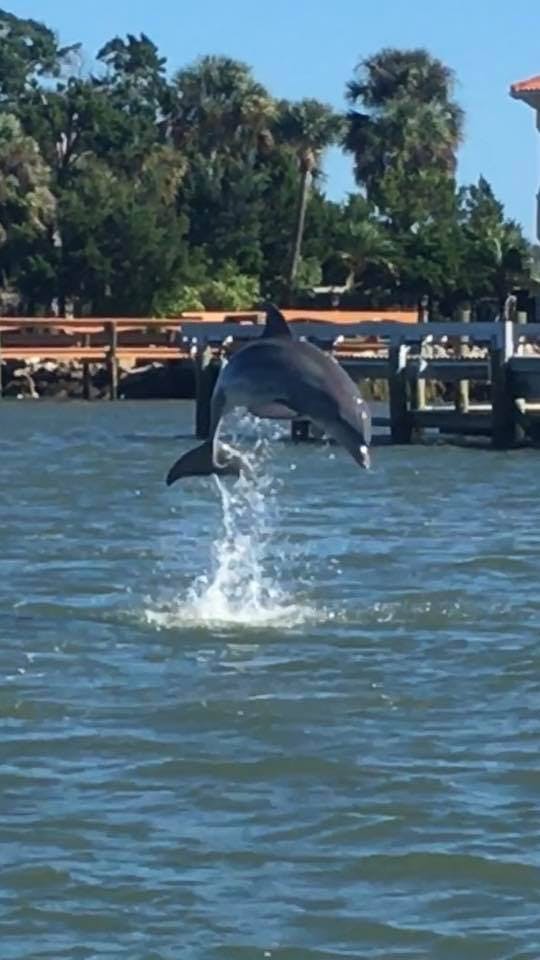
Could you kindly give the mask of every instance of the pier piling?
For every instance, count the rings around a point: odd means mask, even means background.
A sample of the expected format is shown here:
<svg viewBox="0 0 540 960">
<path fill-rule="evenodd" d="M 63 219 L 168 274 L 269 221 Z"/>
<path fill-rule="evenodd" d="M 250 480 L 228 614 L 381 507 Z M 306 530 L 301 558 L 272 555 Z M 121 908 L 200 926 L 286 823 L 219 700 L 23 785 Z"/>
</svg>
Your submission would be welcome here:
<svg viewBox="0 0 540 960">
<path fill-rule="evenodd" d="M 87 401 L 91 399 L 91 384 L 90 363 L 86 359 L 83 363 L 83 398 Z M 83 344 L 85 348 L 89 348 L 91 344 L 91 337 L 89 333 L 85 333 L 83 337 Z"/>
<path fill-rule="evenodd" d="M 195 346 L 192 350 L 192 357 L 194 366 L 196 397 L 195 418 L 195 431 L 197 438 L 204 440 L 209 437 L 211 421 L 211 401 L 214 388 L 221 365 L 213 359 L 213 353 L 210 346 L 202 344 Z"/>
<path fill-rule="evenodd" d="M 107 361 L 109 385 L 109 396 L 110 400 L 116 400 L 118 396 L 118 368 L 117 349 L 118 345 L 117 326 L 115 321 L 112 321 L 107 324 L 108 336 L 108 354 Z"/>
<path fill-rule="evenodd" d="M 404 343 L 396 342 L 390 345 L 388 356 L 389 399 L 390 415 L 390 429 L 392 441 L 397 444 L 406 444 L 411 442 L 412 434 L 412 419 L 408 407 L 406 369 L 408 349 Z"/>
<path fill-rule="evenodd" d="M 491 383 L 492 427 L 492 445 L 497 449 L 506 449 L 512 447 L 524 437 L 518 422 L 519 411 L 514 399 L 513 394 L 510 364 L 514 349 L 513 336 L 513 324 L 509 321 L 502 321 L 501 326 L 501 335 L 493 339 L 490 350 Z"/>
<path fill-rule="evenodd" d="M 456 381 L 454 388 L 454 403 L 456 412 L 463 414 L 469 413 L 469 401 L 470 391 L 469 380 L 461 379 Z M 455 345 L 455 351 L 457 359 L 465 359 L 467 355 L 468 336 L 459 336 Z M 465 324 L 470 323 L 471 315 L 470 310 L 463 308 L 459 310 L 456 318 L 458 322 Z"/>
</svg>

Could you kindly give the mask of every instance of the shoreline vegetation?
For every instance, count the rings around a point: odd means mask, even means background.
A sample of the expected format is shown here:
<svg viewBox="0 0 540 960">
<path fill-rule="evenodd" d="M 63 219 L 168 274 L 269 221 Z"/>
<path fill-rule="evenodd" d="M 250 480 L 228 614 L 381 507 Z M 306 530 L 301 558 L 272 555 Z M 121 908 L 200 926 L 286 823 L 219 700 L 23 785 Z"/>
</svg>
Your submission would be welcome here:
<svg viewBox="0 0 540 960">
<path fill-rule="evenodd" d="M 456 316 L 465 307 L 478 319 L 500 316 L 510 293 L 521 290 L 518 309 L 527 310 L 527 294 L 537 254 L 483 177 L 468 186 L 457 185 L 456 173 L 465 117 L 454 95 L 455 78 L 451 69 L 424 49 L 364 51 L 344 78 L 342 111 L 308 96 L 298 102 L 277 98 L 257 80 L 250 66 L 229 57 L 210 55 L 180 67 L 168 64 L 148 35 L 113 37 L 90 60 L 79 42 L 63 45 L 49 25 L 0 12 L 0 315 L 39 317 L 177 317 L 190 310 L 246 310 L 267 298 L 290 307 L 395 308 L 425 309 L 432 319 Z M 81 391 L 82 365 L 41 362 L 3 365 L 3 382 L 6 396 L 79 396 Z M 167 365 L 120 373 L 127 393 L 150 389 L 150 395 L 174 395 L 191 390 L 187 367 L 180 386 L 171 385 Z M 353 167 L 356 189 L 340 203 L 325 195 L 324 156 L 330 146 L 341 147 Z M 90 372 L 90 396 L 100 397 L 107 390 L 100 367 Z"/>
<path fill-rule="evenodd" d="M 169 65 L 149 36 L 130 34 L 108 40 L 92 59 L 78 42 L 62 45 L 50 26 L 0 10 L 0 314 L 32 316 L 177 316 L 185 310 L 250 308 L 263 297 L 288 306 L 304 305 L 323 289 L 343 307 L 415 306 L 426 300 L 432 315 L 451 316 L 465 303 L 492 301 L 497 310 L 515 287 L 527 287 L 533 252 L 519 224 L 508 218 L 486 179 L 461 187 L 455 178 L 464 132 L 464 113 L 455 98 L 453 70 L 424 49 L 364 51 L 343 78 L 344 104 L 341 111 L 308 96 L 298 102 L 277 98 L 259 82 L 248 65 L 226 56 L 205 56 L 185 66 Z M 325 196 L 324 155 L 330 146 L 339 146 L 351 161 L 357 189 L 340 203 Z"/>
</svg>

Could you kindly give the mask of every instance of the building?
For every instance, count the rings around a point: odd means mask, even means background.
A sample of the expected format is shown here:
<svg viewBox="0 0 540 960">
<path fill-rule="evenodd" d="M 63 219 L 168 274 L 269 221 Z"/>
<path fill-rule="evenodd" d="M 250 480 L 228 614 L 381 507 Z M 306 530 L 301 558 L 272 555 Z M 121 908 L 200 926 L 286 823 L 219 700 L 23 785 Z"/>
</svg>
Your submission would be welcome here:
<svg viewBox="0 0 540 960">
<path fill-rule="evenodd" d="M 523 101 L 534 109 L 536 114 L 536 126 L 540 133 L 540 74 L 526 80 L 515 83 L 511 86 L 510 91 L 511 96 L 515 99 Z M 540 242 L 540 189 L 537 194 L 536 232 L 537 238 Z"/>
</svg>

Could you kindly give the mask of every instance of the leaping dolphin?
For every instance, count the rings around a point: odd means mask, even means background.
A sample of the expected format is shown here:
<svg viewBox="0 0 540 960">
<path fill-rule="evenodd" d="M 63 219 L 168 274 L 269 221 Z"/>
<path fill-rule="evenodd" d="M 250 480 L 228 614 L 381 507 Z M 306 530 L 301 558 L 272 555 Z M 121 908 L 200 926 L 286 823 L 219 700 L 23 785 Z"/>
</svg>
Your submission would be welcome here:
<svg viewBox="0 0 540 960">
<path fill-rule="evenodd" d="M 218 428 L 224 415 L 236 407 L 244 407 L 260 418 L 306 418 L 348 451 L 355 461 L 363 468 L 369 467 L 369 446 L 371 435 L 371 421 L 369 411 L 356 386 L 334 358 L 309 342 L 294 340 L 283 314 L 271 304 L 267 309 L 266 324 L 261 337 L 242 346 L 221 370 L 214 389 L 211 404 L 211 421 L 209 439 L 180 457 L 170 469 L 166 479 L 167 486 L 186 476 L 238 474 L 242 466 L 242 459 L 228 448 L 218 443 Z"/>
</svg>

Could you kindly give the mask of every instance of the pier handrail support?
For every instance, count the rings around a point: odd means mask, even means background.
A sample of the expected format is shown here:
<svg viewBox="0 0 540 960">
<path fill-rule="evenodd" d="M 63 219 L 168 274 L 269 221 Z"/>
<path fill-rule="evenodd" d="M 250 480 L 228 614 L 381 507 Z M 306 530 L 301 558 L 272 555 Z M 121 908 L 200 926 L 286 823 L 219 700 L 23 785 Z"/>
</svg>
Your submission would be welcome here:
<svg viewBox="0 0 540 960">
<path fill-rule="evenodd" d="M 469 342 L 491 345 L 494 337 L 502 340 L 507 323 L 511 329 L 514 344 L 524 337 L 528 340 L 540 340 L 540 322 L 523 325 L 506 321 L 483 322 L 477 321 L 465 323 L 457 321 L 440 321 L 416 324 L 385 320 L 352 322 L 344 324 L 299 319 L 290 324 L 295 335 L 330 344 L 342 337 L 348 339 L 359 338 L 376 338 L 390 342 L 401 341 L 407 344 L 420 344 L 429 336 L 435 340 L 445 337 L 466 337 Z M 260 326 L 255 324 L 242 324 L 227 322 L 210 322 L 188 321 L 179 323 L 179 336 L 185 339 L 200 336 L 202 328 L 207 342 L 220 343 L 227 337 L 232 337 L 235 341 L 260 337 Z"/>
<path fill-rule="evenodd" d="M 107 364 L 108 368 L 109 390 L 109 396 L 110 400 L 116 400 L 118 396 L 118 360 L 117 356 L 118 340 L 118 330 L 116 320 L 107 321 L 105 328 L 108 332 Z"/>
<path fill-rule="evenodd" d="M 493 336 L 490 352 L 490 367 L 492 418 L 492 442 L 494 447 L 498 449 L 506 449 L 513 446 L 523 439 L 522 432 L 518 420 L 519 411 L 514 399 L 511 378 L 511 362 L 517 346 L 516 325 L 511 320 L 499 322 L 499 331 Z"/>
<path fill-rule="evenodd" d="M 403 341 L 393 340 L 389 347 L 388 368 L 390 423 L 391 436 L 393 443 L 404 444 L 410 443 L 412 436 L 412 417 L 408 406 L 406 369 L 408 356 L 410 348 Z"/>
<path fill-rule="evenodd" d="M 463 414 L 469 413 L 469 380 L 465 379 L 458 379 L 454 386 L 454 401 L 456 412 Z M 454 343 L 455 357 L 461 360 L 466 359 L 468 350 L 469 340 L 468 336 L 461 335 Z M 468 325 L 470 322 L 470 310 L 461 307 L 458 312 L 458 322 Z"/>
<path fill-rule="evenodd" d="M 348 339 L 358 337 L 383 339 L 389 341 L 402 339 L 406 343 L 420 343 L 429 336 L 434 338 L 466 336 L 470 342 L 490 344 L 494 335 L 501 335 L 506 323 L 510 323 L 513 330 L 514 344 L 516 349 L 520 341 L 540 341 L 540 323 L 524 323 L 510 321 L 474 322 L 464 324 L 459 321 L 431 321 L 427 323 L 411 323 L 387 319 L 341 323 L 334 323 L 322 318 L 318 321 L 303 319 L 300 309 L 298 315 L 299 319 L 290 322 L 295 335 L 330 342 L 343 337 Z M 65 318 L 1 317 L 0 328 L 5 331 L 15 331 L 30 327 L 70 329 L 75 336 L 79 327 L 86 333 L 89 326 L 105 332 L 114 323 L 120 336 L 127 329 L 143 329 L 157 327 L 172 328 L 176 331 L 175 340 L 179 346 L 194 338 L 200 338 L 202 334 L 208 343 L 219 343 L 229 336 L 236 340 L 260 336 L 260 324 L 248 323 L 156 318 L 114 318 L 110 317 L 78 319 Z"/>
<path fill-rule="evenodd" d="M 195 392 L 195 431 L 196 437 L 203 440 L 208 438 L 210 432 L 211 410 L 211 399 L 220 364 L 214 360 L 212 348 L 206 339 L 198 337 L 193 340 L 190 351 L 194 366 Z"/>
</svg>

